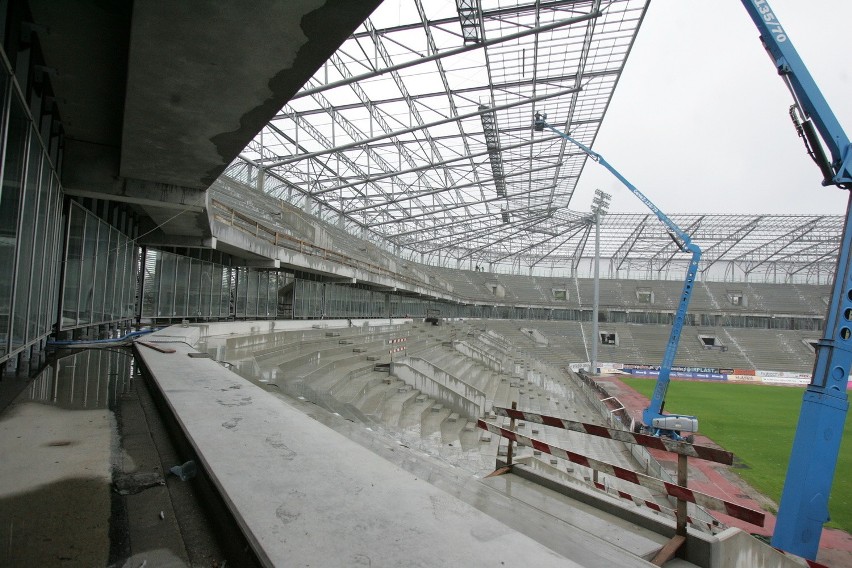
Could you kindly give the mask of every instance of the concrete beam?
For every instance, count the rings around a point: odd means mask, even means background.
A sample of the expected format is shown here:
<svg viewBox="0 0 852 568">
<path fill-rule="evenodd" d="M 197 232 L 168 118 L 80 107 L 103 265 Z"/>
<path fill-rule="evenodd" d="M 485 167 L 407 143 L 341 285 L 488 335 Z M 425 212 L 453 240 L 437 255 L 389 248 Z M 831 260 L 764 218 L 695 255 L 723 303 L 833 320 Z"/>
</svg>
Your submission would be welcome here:
<svg viewBox="0 0 852 568">
<path fill-rule="evenodd" d="M 246 260 L 242 265 L 246 267 L 259 268 L 279 269 L 282 265 L 278 259 L 264 259 L 262 260 Z"/>
<path fill-rule="evenodd" d="M 143 205 L 200 212 L 205 211 L 207 196 L 206 191 L 168 183 L 159 183 L 135 179 L 120 178 L 118 171 L 118 148 L 98 145 L 69 139 L 66 143 L 62 182 L 64 192 L 69 195 Z"/>
<path fill-rule="evenodd" d="M 215 249 L 215 246 L 210 246 L 216 239 L 179 235 L 172 235 L 161 233 L 152 233 L 138 240 L 138 244 L 142 246 L 158 247 L 195 248 L 206 249 Z"/>
</svg>

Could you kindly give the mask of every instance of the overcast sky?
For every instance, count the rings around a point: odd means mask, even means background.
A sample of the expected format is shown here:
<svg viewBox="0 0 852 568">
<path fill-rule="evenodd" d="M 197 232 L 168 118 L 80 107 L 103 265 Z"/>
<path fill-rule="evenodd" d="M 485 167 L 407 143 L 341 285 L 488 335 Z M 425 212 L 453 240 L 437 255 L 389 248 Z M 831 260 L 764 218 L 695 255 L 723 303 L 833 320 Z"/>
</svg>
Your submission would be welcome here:
<svg viewBox="0 0 852 568">
<path fill-rule="evenodd" d="M 821 173 L 808 156 L 787 114 L 792 99 L 758 39 L 758 32 L 739 0 L 653 0 L 595 144 L 594 148 L 666 213 L 761 213 L 784 214 L 813 213 L 845 214 L 848 193 L 835 187 L 821 187 Z M 772 8 L 848 135 L 852 135 L 852 61 L 850 57 L 852 14 L 852 0 L 770 0 Z M 647 208 L 603 168 L 589 160 L 570 208 L 585 211 L 596 187 L 613 194 L 611 212 L 646 212 Z"/>
</svg>

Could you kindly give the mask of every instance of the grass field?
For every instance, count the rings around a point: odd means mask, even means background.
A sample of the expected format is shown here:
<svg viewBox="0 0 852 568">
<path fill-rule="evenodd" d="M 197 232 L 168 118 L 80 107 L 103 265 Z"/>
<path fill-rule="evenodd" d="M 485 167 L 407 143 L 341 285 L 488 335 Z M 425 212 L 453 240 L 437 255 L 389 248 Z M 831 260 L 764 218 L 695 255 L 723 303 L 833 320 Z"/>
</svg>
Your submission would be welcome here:
<svg viewBox="0 0 852 568">
<path fill-rule="evenodd" d="M 666 397 L 666 412 L 693 415 L 699 418 L 700 433 L 710 438 L 742 460 L 748 468 L 734 470 L 751 485 L 777 503 L 780 498 L 802 400 L 803 390 L 799 388 L 727 383 L 678 381 L 672 383 Z M 845 427 L 829 505 L 832 522 L 827 525 L 852 533 L 852 424 L 848 418 Z M 650 397 L 656 381 L 647 379 L 622 379 L 625 383 L 644 395 Z"/>
</svg>

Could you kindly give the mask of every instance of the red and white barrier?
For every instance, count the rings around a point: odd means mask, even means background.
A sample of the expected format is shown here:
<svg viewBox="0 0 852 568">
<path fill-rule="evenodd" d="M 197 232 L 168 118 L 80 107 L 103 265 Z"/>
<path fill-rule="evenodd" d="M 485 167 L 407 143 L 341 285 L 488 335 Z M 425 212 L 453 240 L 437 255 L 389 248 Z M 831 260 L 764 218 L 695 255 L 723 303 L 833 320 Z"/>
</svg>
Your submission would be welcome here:
<svg viewBox="0 0 852 568">
<path fill-rule="evenodd" d="M 691 502 L 703 507 L 718 511 L 758 526 L 764 526 L 765 514 L 761 512 L 699 492 L 604 462 L 551 445 L 484 421 L 480 419 L 477 423 L 477 427 L 518 443 L 583 466 L 591 468 L 631 483 L 643 486 L 654 491 L 661 492 L 681 500 Z"/>
<path fill-rule="evenodd" d="M 670 515 L 672 517 L 676 516 L 676 512 L 672 509 L 660 506 L 658 503 L 641 498 L 620 490 L 616 490 L 618 497 L 632 502 L 635 504 L 641 504 L 655 511 Z M 720 527 L 718 521 L 711 523 L 702 521 L 698 521 L 687 515 L 687 520 L 691 525 L 705 527 L 710 530 Z M 605 485 L 598 482 L 594 482 L 595 487 L 610 494 Z"/>
<path fill-rule="evenodd" d="M 407 347 L 398 347 L 396 348 L 391 349 L 387 352 L 390 354 L 402 351 L 407 350 Z"/>
<path fill-rule="evenodd" d="M 397 343 L 406 342 L 408 339 L 408 337 L 404 337 L 400 338 L 396 338 L 390 339 L 388 340 L 388 344 L 393 344 Z"/>
<path fill-rule="evenodd" d="M 629 432 L 586 423 L 576 422 L 555 417 L 501 407 L 494 407 L 493 412 L 498 415 L 587 434 L 622 442 L 634 444 L 702 459 L 728 465 L 733 464 L 733 454 L 721 449 L 675 441 L 669 438 L 664 438 Z"/>
</svg>

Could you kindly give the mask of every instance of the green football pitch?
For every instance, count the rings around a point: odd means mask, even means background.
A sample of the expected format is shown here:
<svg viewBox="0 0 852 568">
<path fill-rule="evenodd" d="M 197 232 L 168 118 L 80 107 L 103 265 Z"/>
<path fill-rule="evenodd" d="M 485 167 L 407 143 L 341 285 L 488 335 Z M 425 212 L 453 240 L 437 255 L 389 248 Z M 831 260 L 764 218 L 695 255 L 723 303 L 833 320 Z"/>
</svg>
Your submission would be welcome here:
<svg viewBox="0 0 852 568">
<path fill-rule="evenodd" d="M 734 470 L 752 486 L 773 500 L 779 502 L 802 400 L 803 388 L 730 383 L 675 381 L 670 384 L 666 399 L 666 412 L 698 416 L 700 432 L 734 454 L 743 464 Z M 852 532 L 852 420 L 847 419 L 845 427 L 829 505 L 831 520 L 828 526 Z M 622 381 L 647 397 L 651 396 L 655 384 L 655 380 L 627 378 Z"/>
</svg>

